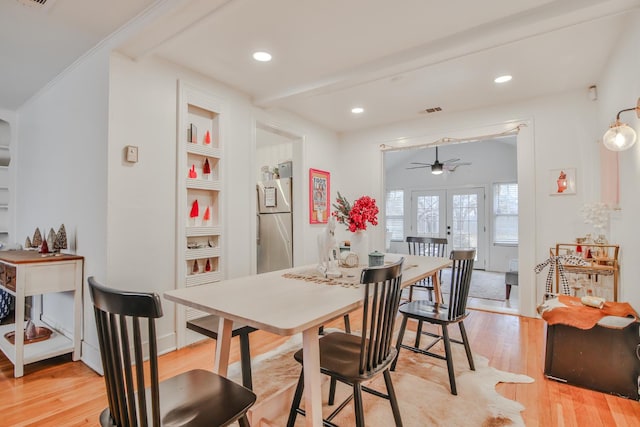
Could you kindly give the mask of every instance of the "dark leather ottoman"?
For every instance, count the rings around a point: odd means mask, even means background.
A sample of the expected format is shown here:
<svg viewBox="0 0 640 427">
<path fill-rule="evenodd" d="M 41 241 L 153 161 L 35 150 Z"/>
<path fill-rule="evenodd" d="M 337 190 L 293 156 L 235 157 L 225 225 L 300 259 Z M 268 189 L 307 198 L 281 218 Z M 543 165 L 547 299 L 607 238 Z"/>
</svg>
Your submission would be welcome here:
<svg viewBox="0 0 640 427">
<path fill-rule="evenodd" d="M 636 351 L 640 344 L 639 327 L 639 322 L 633 322 L 622 329 L 618 329 L 597 325 L 590 329 L 584 330 L 561 324 L 547 325 L 546 353 L 544 374 L 548 378 L 574 385 L 631 399 L 638 400 L 638 380 L 640 373 L 640 363 Z"/>
</svg>

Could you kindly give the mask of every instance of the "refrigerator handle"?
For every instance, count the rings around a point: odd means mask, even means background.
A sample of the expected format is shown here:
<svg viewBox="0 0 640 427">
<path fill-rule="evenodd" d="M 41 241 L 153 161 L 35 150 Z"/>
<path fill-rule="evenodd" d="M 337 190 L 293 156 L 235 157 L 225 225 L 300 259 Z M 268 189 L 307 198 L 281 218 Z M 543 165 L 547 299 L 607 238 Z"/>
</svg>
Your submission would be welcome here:
<svg viewBox="0 0 640 427">
<path fill-rule="evenodd" d="M 256 242 L 259 246 L 260 242 L 260 216 L 258 213 L 256 216 Z"/>
</svg>

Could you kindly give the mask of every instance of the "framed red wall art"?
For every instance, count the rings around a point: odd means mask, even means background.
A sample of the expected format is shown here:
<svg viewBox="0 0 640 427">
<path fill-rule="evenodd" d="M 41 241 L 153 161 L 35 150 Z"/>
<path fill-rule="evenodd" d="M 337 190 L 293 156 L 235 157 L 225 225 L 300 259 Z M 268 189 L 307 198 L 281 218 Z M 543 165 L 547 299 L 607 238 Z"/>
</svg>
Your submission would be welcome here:
<svg viewBox="0 0 640 427">
<path fill-rule="evenodd" d="M 309 220 L 311 224 L 323 223 L 327 223 L 330 212 L 330 173 L 328 172 L 315 169 L 309 169 L 309 202 L 310 216 Z"/>
</svg>

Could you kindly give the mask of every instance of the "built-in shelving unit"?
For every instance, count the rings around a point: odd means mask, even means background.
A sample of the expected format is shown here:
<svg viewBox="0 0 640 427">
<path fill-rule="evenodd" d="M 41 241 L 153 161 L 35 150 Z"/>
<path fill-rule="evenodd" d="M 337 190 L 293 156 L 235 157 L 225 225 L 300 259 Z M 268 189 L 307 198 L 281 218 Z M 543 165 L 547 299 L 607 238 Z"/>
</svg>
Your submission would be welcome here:
<svg viewBox="0 0 640 427">
<path fill-rule="evenodd" d="M 221 103 L 209 94 L 184 82 L 179 82 L 178 106 L 177 161 L 177 256 L 178 260 L 177 277 L 177 287 L 197 286 L 223 279 L 223 243 L 222 202 L 224 196 L 222 174 L 223 149 L 222 126 L 223 109 Z M 177 307 L 177 325 L 186 325 L 186 321 L 205 314 L 194 309 Z M 194 340 L 187 338 L 186 327 L 178 327 L 178 346 L 183 346 Z"/>
<path fill-rule="evenodd" d="M 10 151 L 11 129 L 9 123 L 1 119 L 0 120 L 0 241 L 8 242 L 9 226 L 9 202 L 10 198 L 9 177 Z"/>
</svg>

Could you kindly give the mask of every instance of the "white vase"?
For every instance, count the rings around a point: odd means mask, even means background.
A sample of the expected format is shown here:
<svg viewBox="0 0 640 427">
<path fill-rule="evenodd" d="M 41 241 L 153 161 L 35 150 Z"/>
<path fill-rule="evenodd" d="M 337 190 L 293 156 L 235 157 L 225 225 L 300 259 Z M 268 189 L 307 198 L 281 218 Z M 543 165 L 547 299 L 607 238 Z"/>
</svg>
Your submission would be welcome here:
<svg viewBox="0 0 640 427">
<path fill-rule="evenodd" d="M 350 251 L 354 253 L 358 256 L 358 264 L 366 266 L 368 265 L 369 244 L 368 235 L 366 230 L 359 230 L 351 233 L 351 242 Z"/>
</svg>

